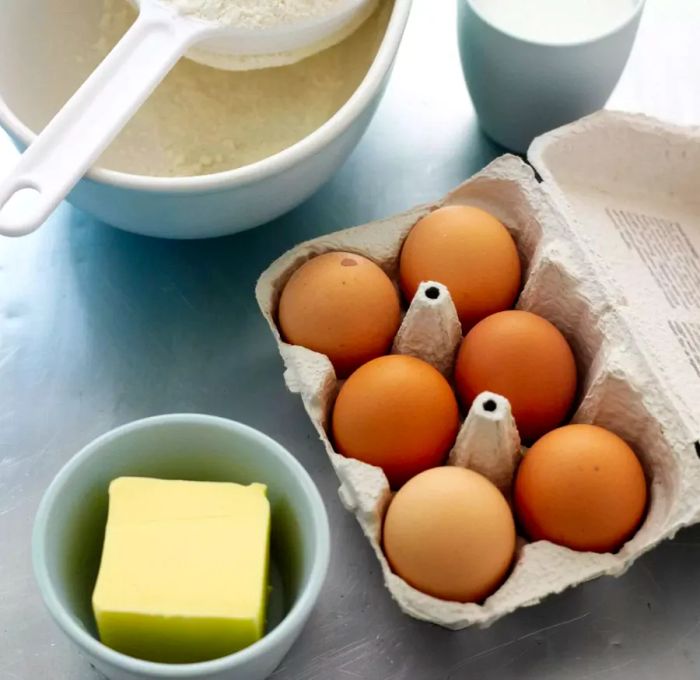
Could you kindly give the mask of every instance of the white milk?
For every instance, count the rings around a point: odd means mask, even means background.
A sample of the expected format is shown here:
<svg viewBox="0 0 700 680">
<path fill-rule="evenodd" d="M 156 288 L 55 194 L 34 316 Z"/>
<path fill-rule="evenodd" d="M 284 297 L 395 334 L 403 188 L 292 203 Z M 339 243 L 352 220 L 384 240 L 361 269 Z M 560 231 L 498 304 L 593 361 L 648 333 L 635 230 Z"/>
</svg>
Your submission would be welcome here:
<svg viewBox="0 0 700 680">
<path fill-rule="evenodd" d="M 470 0 L 473 7 L 489 22 L 504 31 L 527 40 L 549 43 L 566 43 L 583 41 L 597 37 L 618 26 L 630 16 L 641 0 Z"/>
</svg>

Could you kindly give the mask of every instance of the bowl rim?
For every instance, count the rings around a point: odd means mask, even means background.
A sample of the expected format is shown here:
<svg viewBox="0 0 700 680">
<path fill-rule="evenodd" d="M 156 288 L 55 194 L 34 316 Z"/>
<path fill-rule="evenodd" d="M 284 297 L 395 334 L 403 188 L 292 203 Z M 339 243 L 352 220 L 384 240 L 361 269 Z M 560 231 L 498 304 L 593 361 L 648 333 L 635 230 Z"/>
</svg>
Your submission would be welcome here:
<svg viewBox="0 0 700 680">
<path fill-rule="evenodd" d="M 621 20 L 602 31 L 588 38 L 572 40 L 536 40 L 515 33 L 498 25 L 484 15 L 481 9 L 475 4 L 475 0 L 458 0 L 458 2 L 463 3 L 486 25 L 496 33 L 517 43 L 535 48 L 550 49 L 556 50 L 570 48 L 579 48 L 598 43 L 610 38 L 622 32 L 639 18 L 644 8 L 646 0 L 634 0 L 635 4 Z"/>
<path fill-rule="evenodd" d="M 32 535 L 32 559 L 35 578 L 44 603 L 52 617 L 67 636 L 88 655 L 120 670 L 155 678 L 193 678 L 236 668 L 239 664 L 262 657 L 273 651 L 278 644 L 289 638 L 293 640 L 300 631 L 317 600 L 326 577 L 330 559 L 330 532 L 328 518 L 321 495 L 305 468 L 287 449 L 266 434 L 239 422 L 220 417 L 193 413 L 154 416 L 130 422 L 105 433 L 90 442 L 64 464 L 44 492 L 35 517 Z M 143 430 L 169 424 L 188 424 L 222 428 L 234 435 L 242 435 L 270 454 L 297 479 L 304 490 L 312 511 L 313 521 L 311 533 L 315 542 L 313 560 L 303 589 L 289 611 L 275 628 L 250 646 L 229 655 L 208 661 L 182 664 L 172 664 L 142 660 L 110 649 L 77 624 L 66 608 L 61 604 L 53 586 L 46 559 L 46 535 L 48 518 L 67 481 L 89 460 L 101 455 L 105 447 L 118 438 Z"/>
<path fill-rule="evenodd" d="M 353 123 L 370 104 L 390 70 L 399 47 L 410 11 L 412 0 L 393 0 L 390 18 L 375 57 L 363 79 L 345 103 L 323 124 L 297 142 L 273 155 L 235 169 L 206 175 L 178 177 L 156 177 L 127 173 L 98 167 L 90 169 L 83 178 L 96 182 L 120 188 L 159 193 L 177 193 L 210 192 L 248 185 L 265 178 L 279 174 L 315 155 L 350 127 Z M 0 125 L 27 146 L 33 142 L 37 135 L 19 119 L 0 93 Z"/>
</svg>

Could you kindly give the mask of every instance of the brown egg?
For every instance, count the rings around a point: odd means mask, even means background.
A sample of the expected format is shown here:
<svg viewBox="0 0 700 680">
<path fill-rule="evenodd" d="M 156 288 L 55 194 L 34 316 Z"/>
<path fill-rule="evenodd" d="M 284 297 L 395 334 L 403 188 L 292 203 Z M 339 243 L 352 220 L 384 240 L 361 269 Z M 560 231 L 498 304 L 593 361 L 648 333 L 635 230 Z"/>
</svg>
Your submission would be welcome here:
<svg viewBox="0 0 700 680">
<path fill-rule="evenodd" d="M 458 354 L 455 373 L 456 386 L 461 399 L 467 408 L 480 392 L 491 391 L 508 398 L 520 434 L 524 441 L 532 442 L 546 432 L 560 425 L 571 409 L 576 394 L 576 368 L 573 354 L 566 340 L 554 325 L 543 318 L 529 312 L 510 310 L 487 317 L 473 328 L 464 339 Z"/>
<path fill-rule="evenodd" d="M 512 513 L 503 495 L 489 480 L 477 473 L 463 468 L 446 466 L 426 471 L 413 478 L 396 493 L 387 511 L 383 529 L 383 544 L 385 553 L 393 571 L 418 590 L 438 598 L 463 602 L 480 602 L 496 590 L 508 572 L 514 556 L 516 536 Z"/>
<path fill-rule="evenodd" d="M 396 488 L 421 471 L 441 464 L 454 443 L 459 426 L 458 404 L 447 380 L 430 364 L 411 356 L 391 355 L 376 359 L 361 367 L 350 376 L 339 392 L 332 415 L 332 430 L 337 450 L 344 455 L 383 468 L 392 487 Z"/>
<path fill-rule="evenodd" d="M 521 266 L 516 246 L 506 227 L 493 216 L 479 208 L 468 206 L 450 206 L 438 209 L 418 221 L 405 240 L 400 256 L 400 281 L 403 294 L 410 302 L 421 282 L 430 280 L 442 283 L 448 288 L 464 329 L 468 329 L 486 316 L 512 307 L 519 291 L 521 280 Z"/>
<path fill-rule="evenodd" d="M 287 342 L 305 347 L 328 356 L 339 377 L 344 377 L 364 363 L 387 352 L 400 325 L 401 315 L 398 293 L 391 281 L 380 267 L 367 258 L 349 252 L 329 252 L 309 260 L 294 273 L 283 290 L 279 305 L 279 323 L 283 337 Z"/>
<path fill-rule="evenodd" d="M 518 470 L 515 485 L 515 506 L 519 520 L 529 537 L 535 540 L 544 539 L 576 550 L 604 552 L 617 550 L 637 529 L 643 516 L 647 501 L 647 488 L 643 469 L 633 450 L 618 436 L 600 427 L 578 424 L 559 428 L 542 437 L 526 454 Z"/>
</svg>

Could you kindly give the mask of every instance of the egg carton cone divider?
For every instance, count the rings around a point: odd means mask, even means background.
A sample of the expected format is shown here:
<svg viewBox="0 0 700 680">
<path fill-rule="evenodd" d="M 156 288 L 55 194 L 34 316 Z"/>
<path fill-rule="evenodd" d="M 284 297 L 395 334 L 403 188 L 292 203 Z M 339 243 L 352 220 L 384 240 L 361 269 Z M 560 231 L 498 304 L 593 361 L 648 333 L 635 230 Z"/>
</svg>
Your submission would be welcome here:
<svg viewBox="0 0 700 680">
<path fill-rule="evenodd" d="M 700 416 L 693 406 L 700 402 L 700 202 L 700 132 L 629 114 L 601 112 L 536 139 L 528 157 L 544 181 L 538 182 L 532 169 L 517 157 L 504 155 L 438 201 L 380 221 L 326 235 L 297 246 L 276 260 L 260 277 L 255 294 L 284 360 L 286 386 L 300 395 L 340 481 L 339 495 L 344 506 L 355 514 L 380 563 L 387 588 L 405 614 L 453 629 L 490 624 L 510 612 L 598 576 L 622 574 L 640 555 L 700 518 L 700 464 L 695 444 L 700 438 Z M 438 206 L 471 204 L 491 212 L 506 225 L 517 244 L 523 265 L 524 285 L 517 307 L 542 315 L 557 326 L 571 344 L 577 359 L 580 387 L 573 422 L 590 422 L 608 428 L 628 441 L 642 461 L 649 482 L 650 500 L 645 521 L 637 533 L 615 554 L 577 552 L 545 541 L 521 542 L 511 573 L 501 587 L 481 604 L 442 601 L 417 591 L 392 572 L 381 550 L 381 527 L 392 493 L 382 470 L 336 453 L 328 436 L 328 419 L 340 385 L 328 357 L 284 342 L 275 321 L 279 297 L 289 277 L 305 261 L 326 251 L 342 250 L 372 258 L 396 282 L 401 245 L 414 223 Z M 484 393 L 473 402 L 446 463 L 471 468 L 487 476 L 508 495 L 522 447 L 507 401 L 499 395 Z M 406 312 L 391 351 L 421 357 L 450 378 L 462 333 L 447 288 L 436 282 L 423 282 Z M 663 257 L 681 272 L 663 269 Z"/>
</svg>

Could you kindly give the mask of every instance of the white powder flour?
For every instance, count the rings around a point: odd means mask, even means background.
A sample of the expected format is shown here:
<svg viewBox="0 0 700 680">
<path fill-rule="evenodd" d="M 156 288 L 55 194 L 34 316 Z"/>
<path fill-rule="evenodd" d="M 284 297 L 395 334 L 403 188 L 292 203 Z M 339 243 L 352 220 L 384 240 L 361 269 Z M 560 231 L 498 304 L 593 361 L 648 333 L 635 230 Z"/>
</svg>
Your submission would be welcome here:
<svg viewBox="0 0 700 680">
<path fill-rule="evenodd" d="M 181 14 L 216 23 L 250 29 L 289 25 L 304 19 L 323 16 L 336 7 L 349 4 L 347 0 L 159 0 L 164 4 L 172 6 Z"/>
<path fill-rule="evenodd" d="M 321 126 L 342 107 L 364 78 L 381 43 L 392 9 L 392 3 L 386 0 L 360 28 L 343 41 L 298 63 L 255 71 L 226 71 L 206 67 L 186 59 L 179 62 L 100 159 L 100 166 L 128 173 L 165 177 L 209 174 L 234 169 L 272 155 L 294 144 Z M 78 84 L 94 69 L 133 22 L 137 13 L 126 0 L 103 0 L 99 34 L 94 45 L 78 47 L 79 60 L 75 56 L 74 78 L 61 97 L 47 103 L 44 114 L 33 121 L 34 129 L 41 129 Z M 257 0 L 260 6 L 278 4 L 268 0 Z M 47 97 L 55 91 L 51 88 L 46 88 Z"/>
</svg>

